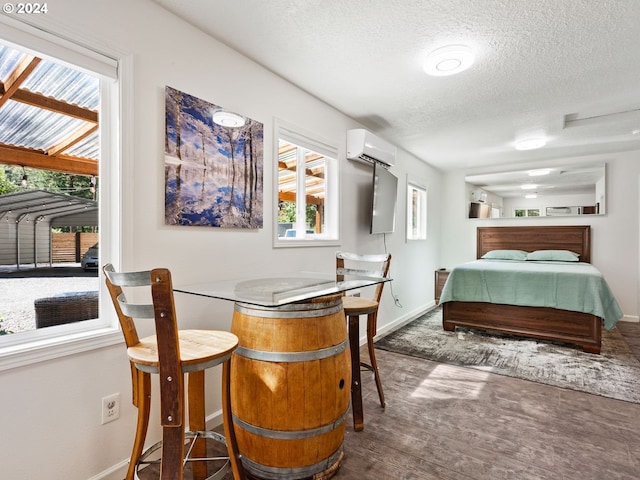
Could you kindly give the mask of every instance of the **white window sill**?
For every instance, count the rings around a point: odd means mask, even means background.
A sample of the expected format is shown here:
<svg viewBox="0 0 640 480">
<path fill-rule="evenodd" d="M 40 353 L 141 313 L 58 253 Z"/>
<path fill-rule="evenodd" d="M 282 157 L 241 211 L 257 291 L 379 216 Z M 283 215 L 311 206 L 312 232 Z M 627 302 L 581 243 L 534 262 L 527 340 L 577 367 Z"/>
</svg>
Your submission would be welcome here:
<svg viewBox="0 0 640 480">
<path fill-rule="evenodd" d="M 91 350 L 123 342 L 123 337 L 118 327 L 107 327 L 44 339 L 37 340 L 0 348 L 0 371 L 11 369 Z"/>
</svg>

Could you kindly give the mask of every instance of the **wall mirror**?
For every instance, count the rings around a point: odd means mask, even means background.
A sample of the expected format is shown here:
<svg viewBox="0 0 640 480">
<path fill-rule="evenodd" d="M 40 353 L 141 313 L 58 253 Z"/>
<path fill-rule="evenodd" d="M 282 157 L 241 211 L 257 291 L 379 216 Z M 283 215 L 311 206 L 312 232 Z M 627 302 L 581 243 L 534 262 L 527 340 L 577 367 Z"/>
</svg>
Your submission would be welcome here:
<svg viewBox="0 0 640 480">
<path fill-rule="evenodd" d="M 560 216 L 602 215 L 606 213 L 605 202 L 605 164 L 599 163 L 535 168 L 465 176 L 467 218 L 514 218 L 527 217 Z"/>
</svg>

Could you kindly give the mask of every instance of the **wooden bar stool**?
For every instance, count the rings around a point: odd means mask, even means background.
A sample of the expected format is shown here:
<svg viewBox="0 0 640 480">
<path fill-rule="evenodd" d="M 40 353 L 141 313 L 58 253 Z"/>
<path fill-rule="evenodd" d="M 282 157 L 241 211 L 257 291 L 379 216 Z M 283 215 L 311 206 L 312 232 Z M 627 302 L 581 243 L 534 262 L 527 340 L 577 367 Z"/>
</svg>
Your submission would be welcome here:
<svg viewBox="0 0 640 480">
<path fill-rule="evenodd" d="M 189 465 L 194 479 L 218 480 L 225 476 L 230 467 L 235 480 L 244 478 L 234 435 L 230 404 L 230 358 L 238 343 L 238 338 L 230 332 L 207 330 L 178 330 L 170 271 L 165 269 L 137 272 L 116 272 L 110 263 L 103 267 L 107 286 L 123 331 L 132 375 L 133 404 L 138 408 L 137 427 L 126 480 L 138 479 L 138 470 L 149 463 L 160 463 L 160 480 L 183 480 L 184 465 Z M 222 409 L 225 436 L 205 430 L 204 374 L 205 369 L 222 364 Z M 151 402 L 151 374 L 159 374 L 162 441 L 143 451 L 148 427 Z M 132 304 L 127 301 L 122 287 L 150 287 L 152 304 Z M 155 319 L 155 335 L 139 339 L 133 318 Z M 226 444 L 228 457 L 207 458 L 207 438 Z M 185 432 L 185 400 L 184 373 L 188 375 L 188 406 L 190 431 Z M 214 462 L 223 464 L 214 473 L 207 473 Z M 161 460 L 147 461 L 149 457 L 161 451 Z"/>
<path fill-rule="evenodd" d="M 348 323 L 352 362 L 352 406 L 354 426 L 354 430 L 359 431 L 364 428 L 361 387 L 361 378 L 360 369 L 364 368 L 373 372 L 381 406 L 385 408 L 385 401 L 374 349 L 374 338 L 377 332 L 377 315 L 379 304 L 382 294 L 384 283 L 376 284 L 374 297 L 370 299 L 361 297 L 343 296 L 343 307 Z M 344 252 L 336 252 L 336 277 L 337 281 L 359 278 L 383 278 L 388 276 L 391 258 L 391 254 L 371 254 L 367 255 Z M 365 363 L 360 360 L 359 351 L 359 319 L 361 315 L 367 315 L 367 341 L 370 363 Z M 349 262 L 349 266 L 345 265 L 345 261 Z"/>
</svg>

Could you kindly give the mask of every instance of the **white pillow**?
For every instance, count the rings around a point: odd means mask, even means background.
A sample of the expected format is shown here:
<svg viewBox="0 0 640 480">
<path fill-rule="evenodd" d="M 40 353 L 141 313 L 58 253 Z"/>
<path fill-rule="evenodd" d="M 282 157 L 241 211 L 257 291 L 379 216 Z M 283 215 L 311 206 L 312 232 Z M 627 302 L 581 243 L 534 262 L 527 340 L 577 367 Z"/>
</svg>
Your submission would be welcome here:
<svg viewBox="0 0 640 480">
<path fill-rule="evenodd" d="M 481 258 L 484 259 L 514 260 L 527 260 L 528 255 L 526 251 L 518 250 L 513 250 L 499 249 L 497 250 L 492 250 L 484 254 Z"/>
<path fill-rule="evenodd" d="M 579 261 L 579 255 L 574 252 L 566 250 L 538 250 L 528 254 L 526 259 L 532 261 L 554 261 L 577 262 Z"/>
</svg>

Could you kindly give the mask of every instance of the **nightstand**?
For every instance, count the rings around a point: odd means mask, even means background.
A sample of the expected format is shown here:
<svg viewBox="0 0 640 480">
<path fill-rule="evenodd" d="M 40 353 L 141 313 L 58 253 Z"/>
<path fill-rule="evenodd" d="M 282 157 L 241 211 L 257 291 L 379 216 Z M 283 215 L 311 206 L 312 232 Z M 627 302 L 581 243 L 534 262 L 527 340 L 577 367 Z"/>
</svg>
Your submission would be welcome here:
<svg viewBox="0 0 640 480">
<path fill-rule="evenodd" d="M 434 294 L 436 306 L 439 303 L 441 294 L 446 281 L 449 275 L 450 271 L 445 269 L 435 270 L 435 290 Z"/>
</svg>

